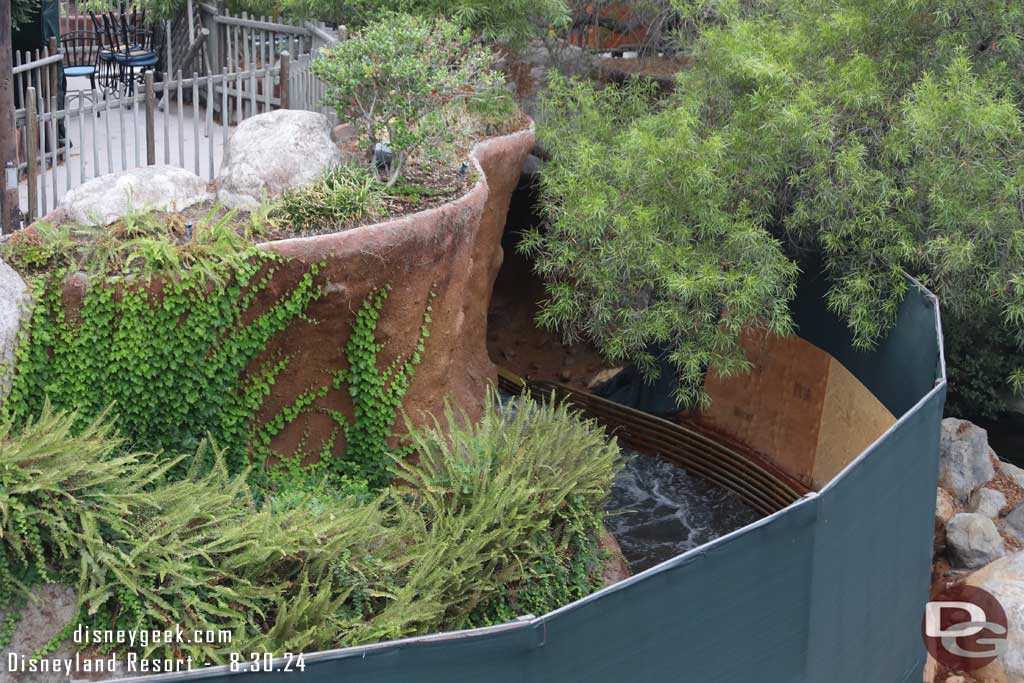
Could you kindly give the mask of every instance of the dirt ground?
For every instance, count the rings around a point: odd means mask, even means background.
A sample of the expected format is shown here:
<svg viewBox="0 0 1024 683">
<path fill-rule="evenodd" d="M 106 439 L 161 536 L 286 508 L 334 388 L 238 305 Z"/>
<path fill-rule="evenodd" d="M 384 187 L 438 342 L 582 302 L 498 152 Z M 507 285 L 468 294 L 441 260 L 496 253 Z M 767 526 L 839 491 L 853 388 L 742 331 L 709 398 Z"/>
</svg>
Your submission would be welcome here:
<svg viewBox="0 0 1024 683">
<path fill-rule="evenodd" d="M 597 61 L 598 67 L 609 73 L 619 73 L 633 75 L 641 75 L 653 78 L 671 78 L 680 71 L 686 68 L 692 63 L 688 57 L 659 57 L 630 58 L 602 57 Z"/>
<path fill-rule="evenodd" d="M 544 289 L 540 279 L 533 271 L 528 260 L 517 252 L 515 248 L 524 229 L 536 224 L 539 218 L 531 211 L 533 188 L 523 182 L 513 196 L 503 243 L 504 260 L 496 281 L 488 321 L 488 351 L 494 363 L 526 378 L 561 382 L 578 389 L 586 389 L 598 374 L 607 367 L 593 347 L 586 343 L 564 344 L 559 333 L 538 328 L 535 319 L 539 303 L 544 297 Z"/>
</svg>

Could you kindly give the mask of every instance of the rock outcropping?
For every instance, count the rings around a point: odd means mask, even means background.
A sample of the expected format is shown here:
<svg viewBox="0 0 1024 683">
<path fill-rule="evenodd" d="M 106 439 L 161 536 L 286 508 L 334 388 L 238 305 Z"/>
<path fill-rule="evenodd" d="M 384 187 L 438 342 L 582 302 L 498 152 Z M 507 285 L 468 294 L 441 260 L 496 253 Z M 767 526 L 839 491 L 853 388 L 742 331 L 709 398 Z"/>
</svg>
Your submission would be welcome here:
<svg viewBox="0 0 1024 683">
<path fill-rule="evenodd" d="M 207 182 L 187 170 L 170 166 L 146 166 L 130 170 L 97 177 L 71 190 L 63 199 L 58 208 L 59 218 L 83 224 L 109 225 L 133 210 L 179 211 L 213 198 L 207 190 Z"/>
<path fill-rule="evenodd" d="M 941 671 L 938 662 L 931 658 L 925 671 L 925 683 L 1021 683 L 1024 679 L 1024 551 L 1018 550 L 1024 542 L 1024 497 L 1024 470 L 1001 460 L 989 446 L 985 430 L 964 420 L 949 418 L 942 423 L 939 482 L 936 504 L 935 533 L 936 550 L 932 592 L 936 594 L 962 583 L 982 588 L 993 594 L 1003 607 L 1009 620 L 1009 646 L 1006 654 L 982 669 L 968 673 Z"/>
<path fill-rule="evenodd" d="M 29 310 L 30 296 L 24 281 L 14 269 L 0 259 L 0 403 L 1 405 L 10 390 L 15 353 L 22 323 Z"/>
<path fill-rule="evenodd" d="M 999 517 L 1001 511 L 1008 504 L 1005 496 L 1002 492 L 989 488 L 983 487 L 974 491 L 971 495 L 969 499 L 967 508 L 968 512 L 981 514 L 993 520 Z"/>
<path fill-rule="evenodd" d="M 326 116 L 313 112 L 282 109 L 258 115 L 243 121 L 229 139 L 221 169 L 216 181 L 218 186 L 218 201 L 231 208 L 250 210 L 257 208 L 264 197 L 275 197 L 288 189 L 310 183 L 331 166 L 342 162 L 342 155 L 332 136 L 332 127 Z"/>
<path fill-rule="evenodd" d="M 959 513 L 951 518 L 946 527 L 946 533 L 948 548 L 954 566 L 971 569 L 981 567 L 997 559 L 1005 554 L 1005 546 L 997 528 L 991 519 L 981 514 L 973 513 Z"/>
<path fill-rule="evenodd" d="M 1024 679 L 1024 551 L 1005 556 L 969 576 L 964 583 L 984 589 L 993 595 L 1002 606 L 1008 618 L 1007 652 L 990 665 L 971 674 L 979 681 L 1007 681 L 1015 683 Z"/>
<path fill-rule="evenodd" d="M 996 473 L 990 455 L 986 431 L 972 423 L 954 418 L 946 418 L 942 423 L 939 480 L 939 484 L 948 491 L 961 503 L 966 503 L 973 491 L 991 480 Z"/>
</svg>

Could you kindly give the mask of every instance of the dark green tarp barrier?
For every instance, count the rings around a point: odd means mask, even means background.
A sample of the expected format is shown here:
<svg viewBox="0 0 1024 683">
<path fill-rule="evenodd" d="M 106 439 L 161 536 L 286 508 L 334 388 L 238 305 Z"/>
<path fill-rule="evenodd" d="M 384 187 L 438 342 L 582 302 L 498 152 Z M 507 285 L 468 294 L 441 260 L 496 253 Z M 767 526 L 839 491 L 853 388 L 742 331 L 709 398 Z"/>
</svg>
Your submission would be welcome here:
<svg viewBox="0 0 1024 683">
<path fill-rule="evenodd" d="M 946 388 L 937 302 L 915 285 L 903 304 L 896 327 L 885 343 L 872 353 L 853 352 L 844 325 L 824 310 L 818 290 L 808 285 L 796 307 L 802 335 L 834 355 L 899 416 L 898 422 L 824 489 L 771 516 L 548 615 L 498 627 L 307 655 L 304 681 L 339 683 L 569 682 L 684 681 L 698 683 L 896 683 L 921 681 L 925 654 L 919 627 L 929 588 L 940 424 Z M 211 668 L 186 677 L 253 683 L 281 680 L 281 673 L 231 673 Z"/>
</svg>

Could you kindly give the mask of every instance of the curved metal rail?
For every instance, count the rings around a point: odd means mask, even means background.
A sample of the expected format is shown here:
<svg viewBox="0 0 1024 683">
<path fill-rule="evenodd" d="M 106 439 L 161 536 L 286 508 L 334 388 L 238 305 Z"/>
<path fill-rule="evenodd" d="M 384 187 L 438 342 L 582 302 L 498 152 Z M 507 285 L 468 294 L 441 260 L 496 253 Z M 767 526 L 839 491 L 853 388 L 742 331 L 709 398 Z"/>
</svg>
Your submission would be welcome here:
<svg viewBox="0 0 1024 683">
<path fill-rule="evenodd" d="M 559 383 L 527 380 L 503 368 L 499 372 L 499 388 L 512 394 L 530 393 L 539 397 L 554 394 L 557 398 L 568 401 L 604 426 L 628 447 L 653 454 L 677 465 L 737 495 L 752 508 L 766 516 L 788 506 L 808 491 L 801 485 L 772 470 L 752 457 L 720 443 L 708 435 Z"/>
</svg>

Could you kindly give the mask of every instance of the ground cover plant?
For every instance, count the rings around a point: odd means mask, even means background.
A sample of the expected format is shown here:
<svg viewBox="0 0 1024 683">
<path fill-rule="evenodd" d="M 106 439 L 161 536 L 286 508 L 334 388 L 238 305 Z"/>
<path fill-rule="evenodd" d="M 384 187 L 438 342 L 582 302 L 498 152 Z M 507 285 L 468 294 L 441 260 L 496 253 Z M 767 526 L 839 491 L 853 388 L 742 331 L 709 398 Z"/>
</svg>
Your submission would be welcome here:
<svg viewBox="0 0 1024 683">
<path fill-rule="evenodd" d="M 323 294 L 318 264 L 309 265 L 299 277 L 276 283 L 283 259 L 260 249 L 240 234 L 232 213 L 213 208 L 203 220 L 188 228 L 177 214 L 133 213 L 109 227 L 40 225 L 20 232 L 2 245 L 2 256 L 25 274 L 33 291 L 32 312 L 20 330 L 10 393 L 0 405 L 0 417 L 18 427 L 37 417 L 47 403 L 86 422 L 110 410 L 111 419 L 140 449 L 189 453 L 207 438 L 216 441 L 231 474 L 280 458 L 289 463 L 323 459 L 321 474 L 328 475 L 339 489 L 358 492 L 386 485 L 390 449 L 387 443 L 429 335 L 431 304 L 425 306 L 420 334 L 412 354 L 379 369 L 377 356 L 385 349 L 376 339 L 376 328 L 389 287 L 371 293 L 355 313 L 350 340 L 337 340 L 343 356 L 340 368 L 325 368 L 325 383 L 301 389 L 289 404 L 270 412 L 263 407 L 276 381 L 294 359 L 281 353 L 265 353 L 269 341 L 290 325 L 308 320 L 307 308 Z M 270 446 L 276 435 L 301 416 L 323 410 L 318 404 L 331 390 L 348 393 L 354 413 L 351 419 L 336 411 L 327 411 L 337 425 L 332 435 L 313 453 L 301 442 L 292 453 L 278 453 Z M 78 278 L 84 290 L 77 305 L 66 300 L 68 282 Z M 250 214 L 252 234 L 262 234 L 262 224 Z M 335 454 L 337 437 L 344 436 L 344 454 Z"/>
<path fill-rule="evenodd" d="M 193 455 L 152 454 L 133 450 L 104 415 L 82 427 L 75 414 L 55 412 L 48 406 L 18 429 L 4 423 L 0 433 L 0 594 L 7 604 L 23 601 L 30 586 L 39 581 L 63 581 L 79 588 L 78 622 L 97 628 L 161 629 L 173 626 L 232 629 L 231 644 L 188 643 L 183 646 L 154 645 L 144 654 L 223 663 L 227 651 L 303 651 L 358 644 L 505 619 L 529 611 L 547 611 L 600 586 L 602 558 L 597 543 L 604 500 L 618 467 L 618 447 L 594 424 L 581 419 L 563 405 L 523 398 L 514 414 L 500 412 L 493 402 L 475 427 L 450 413 L 432 429 L 412 430 L 410 440 L 417 457 L 392 462 L 402 483 L 373 496 L 347 496 L 330 487 L 300 488 L 231 474 L 220 451 L 205 445 Z M 0 629 L 8 638 L 13 627 L 8 620 Z"/>
<path fill-rule="evenodd" d="M 679 397 L 685 402 L 701 401 L 699 369 L 741 370 L 743 360 L 733 352 L 742 320 L 785 332 L 794 266 L 830 275 L 829 307 L 848 321 L 856 346 L 871 349 L 888 334 L 906 288 L 905 270 L 937 292 L 950 333 L 967 335 L 951 343 L 989 360 L 968 366 L 962 355 L 952 355 L 951 405 L 969 415 L 993 410 L 1004 387 L 1020 389 L 1024 374 L 1016 357 L 1024 346 L 1024 214 L 1022 93 L 1024 9 L 998 2 L 964 3 L 954 0 L 799 2 L 776 0 L 715 12 L 718 3 L 676 3 L 700 34 L 686 48 L 694 57 L 670 99 L 630 107 L 613 128 L 603 121 L 633 92 L 556 83 L 540 133 L 555 159 L 542 181 L 552 226 L 527 242 L 549 284 L 549 300 L 541 321 L 594 339 L 607 355 L 651 366 L 650 348 L 667 349 L 681 379 Z M 675 309 L 695 313 L 693 323 L 671 318 Z M 679 195 L 646 178 L 673 182 Z"/>
<path fill-rule="evenodd" d="M 307 185 L 286 190 L 270 211 L 292 232 L 309 232 L 325 226 L 339 226 L 379 217 L 385 212 L 387 193 L 365 165 L 350 164 L 328 169 L 323 175 Z"/>
</svg>

